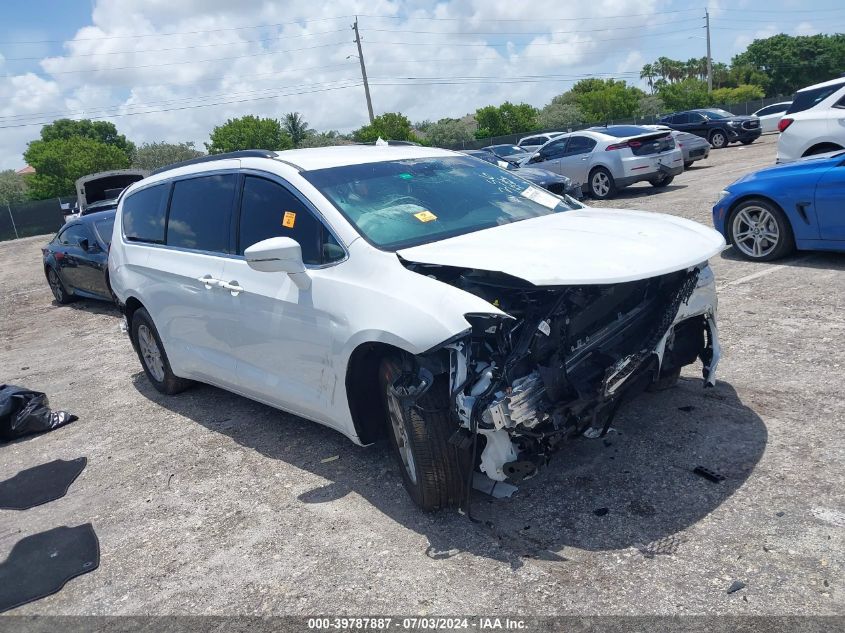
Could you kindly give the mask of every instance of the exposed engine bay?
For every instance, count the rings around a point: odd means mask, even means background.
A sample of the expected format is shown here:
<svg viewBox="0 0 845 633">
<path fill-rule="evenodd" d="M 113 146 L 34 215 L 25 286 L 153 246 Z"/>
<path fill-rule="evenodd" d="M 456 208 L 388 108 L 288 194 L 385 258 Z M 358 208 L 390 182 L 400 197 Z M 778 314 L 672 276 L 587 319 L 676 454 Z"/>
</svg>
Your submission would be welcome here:
<svg viewBox="0 0 845 633">
<path fill-rule="evenodd" d="M 692 268 L 637 281 L 604 285 L 562 286 L 537 286 L 502 273 L 405 262 L 406 267 L 481 297 L 506 314 L 467 314 L 472 329 L 443 344 L 431 354 L 447 352 L 452 409 L 459 429 L 452 440 L 456 445 L 480 450 L 480 470 L 491 479 L 515 484 L 534 474 L 565 441 L 592 429 L 594 436 L 606 433 L 622 400 L 662 378 L 676 376 L 682 367 L 701 359 L 705 386 L 715 385 L 715 370 L 720 354 L 715 316 L 716 300 L 713 274 L 706 262 Z"/>
</svg>

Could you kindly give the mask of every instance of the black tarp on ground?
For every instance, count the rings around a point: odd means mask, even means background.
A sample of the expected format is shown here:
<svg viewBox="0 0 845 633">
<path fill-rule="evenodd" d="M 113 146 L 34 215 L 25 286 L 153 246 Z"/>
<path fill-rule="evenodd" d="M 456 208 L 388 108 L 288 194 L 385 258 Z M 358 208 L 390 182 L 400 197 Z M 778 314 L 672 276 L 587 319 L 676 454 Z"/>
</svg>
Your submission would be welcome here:
<svg viewBox="0 0 845 633">
<path fill-rule="evenodd" d="M 77 417 L 64 411 L 50 411 L 47 394 L 12 385 L 1 384 L 0 389 L 0 441 L 8 441 L 29 434 L 48 431 L 76 420 Z"/>
<path fill-rule="evenodd" d="M 0 509 L 25 510 L 63 497 L 67 492 L 70 486 L 84 469 L 87 463 L 85 456 L 70 461 L 60 460 L 55 460 L 20 472 L 10 479 L 0 482 Z"/>
<path fill-rule="evenodd" d="M 99 564 L 99 543 L 92 525 L 88 523 L 73 528 L 64 526 L 23 538 L 14 545 L 8 557 L 0 566 L 0 612 L 37 600 L 57 592 L 72 578 L 96 569 Z"/>
</svg>

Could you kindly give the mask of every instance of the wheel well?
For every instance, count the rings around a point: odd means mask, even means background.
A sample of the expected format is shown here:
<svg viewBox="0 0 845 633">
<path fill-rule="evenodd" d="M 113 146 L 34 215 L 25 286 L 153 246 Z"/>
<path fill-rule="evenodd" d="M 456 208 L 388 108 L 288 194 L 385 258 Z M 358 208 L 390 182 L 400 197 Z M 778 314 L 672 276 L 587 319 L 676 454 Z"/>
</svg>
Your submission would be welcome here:
<svg viewBox="0 0 845 633">
<path fill-rule="evenodd" d="M 134 297 L 128 297 L 125 303 L 124 314 L 131 328 L 132 314 L 140 308 L 144 307 L 140 301 Z"/>
<path fill-rule="evenodd" d="M 727 244 L 733 244 L 730 227 L 733 214 L 740 205 L 748 201 L 757 200 L 767 203 L 773 206 L 781 212 L 787 219 L 787 223 L 789 219 L 781 206 L 777 202 L 770 198 L 757 194 L 751 194 L 742 197 L 735 201 L 727 211 L 725 215 L 724 229 L 724 236 Z"/>
<path fill-rule="evenodd" d="M 823 142 L 815 145 L 806 150 L 801 156 L 804 157 L 827 152 L 839 150 L 843 149 L 842 146 L 835 143 L 827 142 Z"/>
<path fill-rule="evenodd" d="M 381 360 L 387 356 L 404 354 L 403 350 L 388 344 L 372 342 L 359 345 L 353 352 L 348 363 L 345 381 L 348 401 L 356 433 L 362 444 L 370 444 L 386 436 L 387 420 L 382 401 L 382 395 L 379 388 L 379 377 L 378 372 Z"/>
</svg>

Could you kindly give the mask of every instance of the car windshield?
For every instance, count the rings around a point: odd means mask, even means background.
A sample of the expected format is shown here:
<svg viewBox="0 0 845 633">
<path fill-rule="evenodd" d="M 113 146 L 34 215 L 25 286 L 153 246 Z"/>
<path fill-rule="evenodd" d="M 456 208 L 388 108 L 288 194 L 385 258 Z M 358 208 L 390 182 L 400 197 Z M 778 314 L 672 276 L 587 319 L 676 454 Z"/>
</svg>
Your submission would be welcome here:
<svg viewBox="0 0 845 633">
<path fill-rule="evenodd" d="M 498 145 L 494 146 L 491 146 L 490 150 L 497 154 L 501 156 L 509 156 L 514 154 L 525 153 L 525 149 L 514 145 Z"/>
<path fill-rule="evenodd" d="M 577 207 L 577 203 L 566 201 L 498 167 L 467 158 L 457 157 L 437 157 L 361 164 L 330 168 L 302 173 L 350 222 L 371 243 L 382 249 L 391 250 L 423 244 L 508 223 L 570 210 Z"/>
<path fill-rule="evenodd" d="M 111 217 L 106 219 L 99 220 L 95 222 L 95 229 L 101 241 L 108 246 L 111 242 L 115 218 Z"/>
<path fill-rule="evenodd" d="M 722 119 L 732 117 L 735 115 L 727 111 L 720 109 L 709 109 L 698 111 L 706 116 L 711 119 Z"/>
</svg>

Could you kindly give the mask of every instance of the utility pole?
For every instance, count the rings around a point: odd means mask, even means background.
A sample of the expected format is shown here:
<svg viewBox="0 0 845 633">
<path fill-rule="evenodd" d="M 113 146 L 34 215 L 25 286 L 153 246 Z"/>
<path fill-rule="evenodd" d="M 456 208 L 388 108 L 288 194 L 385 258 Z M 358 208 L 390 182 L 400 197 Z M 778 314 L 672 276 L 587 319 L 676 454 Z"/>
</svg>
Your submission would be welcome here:
<svg viewBox="0 0 845 633">
<path fill-rule="evenodd" d="M 363 54 L 360 35 L 358 29 L 357 15 L 355 21 L 352 27 L 355 33 L 355 43 L 357 44 L 358 54 L 362 75 L 365 92 L 370 123 L 374 123 L 374 116 L 370 93 Z"/>
<path fill-rule="evenodd" d="M 706 35 L 707 57 L 707 76 L 708 92 L 712 92 L 713 85 L 711 48 L 710 31 L 710 26 L 709 11 L 705 7 Z"/>
</svg>

